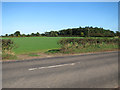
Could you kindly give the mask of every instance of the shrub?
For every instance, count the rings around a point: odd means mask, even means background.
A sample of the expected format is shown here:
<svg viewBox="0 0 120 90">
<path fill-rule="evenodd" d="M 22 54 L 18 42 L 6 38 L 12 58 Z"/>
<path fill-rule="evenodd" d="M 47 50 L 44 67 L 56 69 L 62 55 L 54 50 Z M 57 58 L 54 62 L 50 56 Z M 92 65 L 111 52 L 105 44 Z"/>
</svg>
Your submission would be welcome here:
<svg viewBox="0 0 120 90">
<path fill-rule="evenodd" d="M 2 39 L 2 50 L 5 51 L 11 51 L 15 45 L 14 44 L 12 40 L 8 39 Z"/>
<path fill-rule="evenodd" d="M 118 44 L 119 41 L 120 43 L 120 39 L 86 39 L 72 38 L 68 38 L 66 39 L 62 39 L 57 43 L 61 45 L 61 50 L 64 51 L 68 51 L 72 49 L 73 50 L 79 48 L 85 48 L 91 46 L 95 45 L 93 46 L 101 48 L 100 47 L 100 45 L 107 44 Z"/>
<path fill-rule="evenodd" d="M 16 57 L 16 55 L 12 52 L 12 48 L 13 49 L 15 45 L 13 41 L 9 39 L 2 39 L 2 59 L 15 59 Z"/>
</svg>

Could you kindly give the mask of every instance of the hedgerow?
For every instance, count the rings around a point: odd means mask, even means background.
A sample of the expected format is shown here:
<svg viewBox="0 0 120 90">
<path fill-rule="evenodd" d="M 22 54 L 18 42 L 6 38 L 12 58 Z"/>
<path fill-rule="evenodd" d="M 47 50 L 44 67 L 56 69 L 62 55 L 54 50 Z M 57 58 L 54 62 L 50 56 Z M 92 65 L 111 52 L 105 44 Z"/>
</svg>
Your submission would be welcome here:
<svg viewBox="0 0 120 90">
<path fill-rule="evenodd" d="M 95 46 L 99 47 L 100 45 L 107 44 L 105 45 L 110 44 L 114 44 L 118 45 L 118 42 L 120 42 L 120 39 L 86 39 L 72 38 L 68 38 L 66 39 L 62 39 L 57 43 L 61 45 L 61 50 L 64 51 L 71 50 L 79 48 L 85 48 L 91 46 Z"/>
</svg>

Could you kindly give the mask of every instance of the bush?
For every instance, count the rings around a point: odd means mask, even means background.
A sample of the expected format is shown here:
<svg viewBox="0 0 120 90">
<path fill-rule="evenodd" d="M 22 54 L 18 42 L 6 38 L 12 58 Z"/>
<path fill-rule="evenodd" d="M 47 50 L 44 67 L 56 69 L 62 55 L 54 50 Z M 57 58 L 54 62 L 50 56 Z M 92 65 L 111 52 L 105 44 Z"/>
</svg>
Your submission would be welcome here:
<svg viewBox="0 0 120 90">
<path fill-rule="evenodd" d="M 12 48 L 13 49 L 15 45 L 13 41 L 9 39 L 2 39 L 2 59 L 15 59 L 16 57 L 16 55 L 12 52 Z"/>
<path fill-rule="evenodd" d="M 11 51 L 15 45 L 14 44 L 12 40 L 8 39 L 2 39 L 2 50 L 5 51 Z"/>
<path fill-rule="evenodd" d="M 73 38 L 70 38 L 66 39 L 62 39 L 57 43 L 62 45 L 69 44 L 73 44 L 74 45 L 76 43 L 83 45 L 87 43 L 91 44 L 89 45 L 94 44 L 102 44 L 103 42 L 107 44 L 111 43 L 118 44 L 118 43 L 120 40 L 118 39 L 81 39 L 75 38 L 71 39 Z"/>
<path fill-rule="evenodd" d="M 74 51 L 74 49 L 83 48 L 87 48 L 91 46 L 93 47 L 97 47 L 100 48 L 100 46 L 104 44 L 105 45 L 110 44 L 114 44 L 118 45 L 118 42 L 120 42 L 120 39 L 86 39 L 72 38 L 68 38 L 66 39 L 62 39 L 57 43 L 61 45 L 61 49 L 63 52 L 70 51 Z"/>
</svg>

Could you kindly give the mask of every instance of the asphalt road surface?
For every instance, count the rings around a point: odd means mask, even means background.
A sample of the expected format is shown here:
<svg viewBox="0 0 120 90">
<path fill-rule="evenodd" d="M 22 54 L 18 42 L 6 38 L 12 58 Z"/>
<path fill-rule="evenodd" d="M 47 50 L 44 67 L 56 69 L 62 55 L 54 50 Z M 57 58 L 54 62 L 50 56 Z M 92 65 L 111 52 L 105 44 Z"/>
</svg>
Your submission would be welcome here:
<svg viewBox="0 0 120 90">
<path fill-rule="evenodd" d="M 69 56 L 55 57 L 40 59 L 29 60 L 25 61 L 9 62 L 3 62 L 2 69 L 3 70 L 2 77 L 3 77 L 2 84 L 3 88 L 114 88 L 118 86 L 118 52 L 106 52 L 102 53 L 93 54 L 83 55 L 77 55 Z"/>
</svg>

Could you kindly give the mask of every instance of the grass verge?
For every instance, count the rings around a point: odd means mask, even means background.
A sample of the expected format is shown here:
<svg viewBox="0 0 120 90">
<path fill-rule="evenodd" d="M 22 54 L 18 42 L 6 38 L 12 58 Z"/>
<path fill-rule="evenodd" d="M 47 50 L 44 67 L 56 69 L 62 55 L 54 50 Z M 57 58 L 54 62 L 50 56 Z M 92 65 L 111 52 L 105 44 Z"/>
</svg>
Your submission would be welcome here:
<svg viewBox="0 0 120 90">
<path fill-rule="evenodd" d="M 84 48 L 83 47 L 73 48 L 75 47 L 71 48 L 67 49 L 68 50 L 54 49 L 50 50 L 45 53 L 49 54 L 53 54 L 58 53 L 69 54 L 82 53 L 95 52 L 109 51 L 118 50 L 118 45 L 112 44 L 103 44 L 101 45 L 94 45 L 88 46 Z"/>
<path fill-rule="evenodd" d="M 40 55 L 33 53 L 27 55 L 33 57 L 39 56 L 40 56 Z"/>
<path fill-rule="evenodd" d="M 2 53 L 2 60 L 9 60 L 7 59 L 12 60 L 18 59 L 17 58 L 17 56 L 12 54 Z"/>
</svg>

